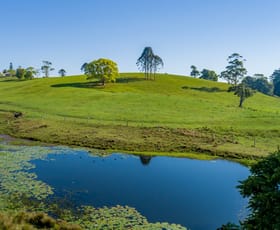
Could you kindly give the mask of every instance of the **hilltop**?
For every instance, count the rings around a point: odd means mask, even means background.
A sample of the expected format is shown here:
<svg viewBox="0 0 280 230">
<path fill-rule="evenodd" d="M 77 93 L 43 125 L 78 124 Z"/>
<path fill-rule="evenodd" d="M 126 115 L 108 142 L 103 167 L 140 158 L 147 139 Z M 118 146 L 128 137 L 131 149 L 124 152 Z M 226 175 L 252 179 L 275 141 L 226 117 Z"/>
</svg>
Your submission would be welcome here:
<svg viewBox="0 0 280 230">
<path fill-rule="evenodd" d="M 280 99 L 258 93 L 245 101 L 244 108 L 238 108 L 238 97 L 227 92 L 228 84 L 167 74 L 156 74 L 156 81 L 144 80 L 144 75 L 137 73 L 122 73 L 115 83 L 106 84 L 105 88 L 87 80 L 85 76 L 78 76 L 36 79 L 29 81 L 20 81 L 4 78 L 0 80 L 0 117 L 1 121 L 0 132 L 14 136 L 51 143 L 74 145 L 113 151 L 138 152 L 149 154 L 155 154 L 184 156 L 196 153 L 240 159 L 249 159 L 265 156 L 270 152 L 275 151 L 280 140 Z M 14 111 L 23 112 L 23 117 L 15 119 L 13 115 Z"/>
</svg>

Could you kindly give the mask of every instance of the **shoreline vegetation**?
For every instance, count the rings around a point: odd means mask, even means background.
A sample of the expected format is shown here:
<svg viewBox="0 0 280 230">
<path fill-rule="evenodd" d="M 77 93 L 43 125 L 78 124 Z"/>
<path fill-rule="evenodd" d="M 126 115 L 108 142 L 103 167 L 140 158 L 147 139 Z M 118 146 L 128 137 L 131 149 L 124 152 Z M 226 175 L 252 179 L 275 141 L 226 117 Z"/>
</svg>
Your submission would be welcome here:
<svg viewBox="0 0 280 230">
<path fill-rule="evenodd" d="M 280 136 L 280 99 L 259 93 L 246 101 L 244 108 L 238 108 L 238 99 L 231 93 L 227 92 L 229 84 L 166 74 L 156 74 L 153 81 L 146 81 L 143 74 L 135 73 L 123 73 L 116 79 L 116 83 L 110 83 L 103 87 L 93 81 L 88 82 L 84 76 L 77 76 L 58 78 L 47 78 L 22 81 L 4 78 L 0 80 L 1 89 L 0 96 L 0 133 L 20 138 L 47 143 L 83 147 L 111 152 L 121 152 L 146 155 L 160 155 L 204 159 L 223 158 L 249 165 L 275 151 L 279 148 Z"/>
<path fill-rule="evenodd" d="M 43 160 L 50 154 L 65 154 L 65 147 L 54 147 L 32 146 L 14 145 L 8 143 L 16 140 L 7 136 L 1 136 L 0 147 L 0 179 L 1 183 L 0 196 L 0 229 L 18 230 L 19 229 L 52 229 L 56 230 L 103 229 L 153 229 L 158 230 L 160 229 L 185 230 L 186 228 L 178 224 L 171 224 L 163 222 L 158 222 L 152 223 L 136 209 L 132 207 L 119 205 L 107 207 L 105 206 L 96 208 L 92 206 L 78 206 L 67 201 L 67 198 L 71 198 L 72 191 L 65 190 L 65 197 L 60 197 L 55 194 L 55 189 L 39 179 L 35 173 L 29 170 L 35 169 L 36 165 L 31 161 L 40 159 Z M 22 139 L 22 143 L 28 144 L 28 141 Z"/>
</svg>

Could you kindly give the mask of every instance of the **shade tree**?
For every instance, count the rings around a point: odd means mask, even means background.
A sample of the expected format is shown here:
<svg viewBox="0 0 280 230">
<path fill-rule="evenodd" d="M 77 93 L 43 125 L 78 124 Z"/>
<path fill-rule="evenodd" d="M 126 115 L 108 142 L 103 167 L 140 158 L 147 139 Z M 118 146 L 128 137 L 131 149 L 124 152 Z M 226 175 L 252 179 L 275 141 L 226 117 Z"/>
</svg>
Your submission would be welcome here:
<svg viewBox="0 0 280 230">
<path fill-rule="evenodd" d="M 89 63 L 88 62 L 84 69 L 84 73 L 87 75 L 87 79 L 89 80 L 94 79 L 98 79 L 102 84 L 103 85 L 108 82 L 115 82 L 119 74 L 117 64 L 113 61 L 109 59 L 102 58 L 93 61 Z"/>
<path fill-rule="evenodd" d="M 228 92 L 234 92 L 234 96 L 235 95 L 239 97 L 239 105 L 240 109 L 242 107 L 245 100 L 250 97 L 254 95 L 255 91 L 248 87 L 243 83 L 238 84 L 237 86 L 233 86 L 229 87 Z"/>
</svg>

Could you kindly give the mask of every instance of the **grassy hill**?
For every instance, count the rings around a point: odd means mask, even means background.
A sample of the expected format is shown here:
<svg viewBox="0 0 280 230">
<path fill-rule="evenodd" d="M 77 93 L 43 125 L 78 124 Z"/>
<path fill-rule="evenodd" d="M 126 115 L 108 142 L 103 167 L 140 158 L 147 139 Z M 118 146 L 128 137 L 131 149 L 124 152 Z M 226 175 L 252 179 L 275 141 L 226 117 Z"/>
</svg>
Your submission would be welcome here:
<svg viewBox="0 0 280 230">
<path fill-rule="evenodd" d="M 163 74 L 158 74 L 155 81 L 146 81 L 140 73 L 122 73 L 115 84 L 108 84 L 104 87 L 88 81 L 85 76 L 76 76 L 60 78 L 51 78 L 37 79 L 30 81 L 18 81 L 11 79 L 0 79 L 0 90 L 1 132 L 20 137 L 55 143 L 70 144 L 103 149 L 144 152 L 179 153 L 199 152 L 228 157 L 241 158 L 251 156 L 263 156 L 276 149 L 280 139 L 280 99 L 258 93 L 246 100 L 242 109 L 238 108 L 238 98 L 231 93 L 227 92 L 228 84 L 220 83 L 187 77 Z M 20 111 L 24 114 L 23 118 L 15 119 L 9 111 Z"/>
</svg>

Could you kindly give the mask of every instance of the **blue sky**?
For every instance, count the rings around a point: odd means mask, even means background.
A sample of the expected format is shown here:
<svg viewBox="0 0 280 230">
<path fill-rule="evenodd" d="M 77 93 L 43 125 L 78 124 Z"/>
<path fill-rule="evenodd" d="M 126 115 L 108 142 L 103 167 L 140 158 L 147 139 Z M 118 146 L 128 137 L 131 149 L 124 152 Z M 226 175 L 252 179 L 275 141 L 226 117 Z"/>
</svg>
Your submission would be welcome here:
<svg viewBox="0 0 280 230">
<path fill-rule="evenodd" d="M 0 70 L 8 68 L 11 61 L 15 67 L 21 66 L 25 67 L 32 66 L 39 68 L 43 60 L 51 61 L 56 69 L 51 75 L 56 75 L 59 68 L 64 68 L 68 74 L 80 74 L 80 67 L 84 62 L 88 62 L 102 57 L 111 59 L 118 63 L 120 72 L 134 72 L 138 70 L 135 64 L 145 46 L 151 46 L 156 54 L 162 58 L 165 64 L 161 72 L 189 75 L 191 65 L 196 65 L 200 70 L 204 68 L 215 70 L 219 73 L 227 66 L 227 57 L 234 52 L 240 53 L 247 60 L 245 64 L 249 74 L 262 73 L 268 76 L 276 69 L 280 67 L 280 12 L 280 0 L 140 0 L 23 0 L 1 0 L 0 25 L 1 30 L 0 45 Z"/>
</svg>

